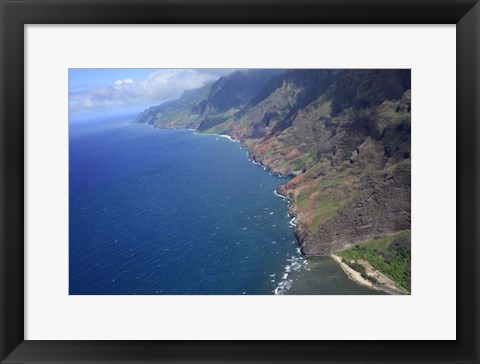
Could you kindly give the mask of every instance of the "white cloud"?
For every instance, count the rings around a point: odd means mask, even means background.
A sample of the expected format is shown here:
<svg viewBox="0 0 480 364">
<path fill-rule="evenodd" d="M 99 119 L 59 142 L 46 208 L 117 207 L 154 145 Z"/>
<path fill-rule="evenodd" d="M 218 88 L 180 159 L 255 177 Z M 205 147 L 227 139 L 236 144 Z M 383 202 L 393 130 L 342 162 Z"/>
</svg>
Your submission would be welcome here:
<svg viewBox="0 0 480 364">
<path fill-rule="evenodd" d="M 221 74 L 232 72 L 227 70 L 207 70 L 185 69 L 161 69 L 149 75 L 147 79 L 135 82 L 132 78 L 120 79 L 116 81 L 112 85 L 104 87 L 93 87 L 86 90 L 72 91 L 69 94 L 69 109 L 71 113 L 75 113 L 104 110 L 125 108 L 137 105 L 156 105 L 166 100 L 171 99 L 178 98 L 184 90 L 198 88 L 208 81 L 218 79 Z"/>
<path fill-rule="evenodd" d="M 119 80 L 115 81 L 115 85 L 129 84 L 134 83 L 133 79 L 131 78 L 127 78 L 129 79 Z"/>
</svg>

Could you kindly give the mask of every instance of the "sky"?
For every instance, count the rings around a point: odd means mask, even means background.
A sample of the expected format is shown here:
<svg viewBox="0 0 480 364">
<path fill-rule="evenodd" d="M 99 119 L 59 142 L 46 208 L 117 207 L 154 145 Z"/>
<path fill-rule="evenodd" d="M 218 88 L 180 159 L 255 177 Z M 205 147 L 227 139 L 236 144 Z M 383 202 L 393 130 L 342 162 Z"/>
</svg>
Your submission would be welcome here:
<svg viewBox="0 0 480 364">
<path fill-rule="evenodd" d="M 166 101 L 178 98 L 184 90 L 197 88 L 210 81 L 216 80 L 223 75 L 231 73 L 232 69 L 112 69 L 69 69 L 69 118 L 73 121 L 78 120 L 109 117 L 138 113 L 151 106 L 158 105 Z"/>
</svg>

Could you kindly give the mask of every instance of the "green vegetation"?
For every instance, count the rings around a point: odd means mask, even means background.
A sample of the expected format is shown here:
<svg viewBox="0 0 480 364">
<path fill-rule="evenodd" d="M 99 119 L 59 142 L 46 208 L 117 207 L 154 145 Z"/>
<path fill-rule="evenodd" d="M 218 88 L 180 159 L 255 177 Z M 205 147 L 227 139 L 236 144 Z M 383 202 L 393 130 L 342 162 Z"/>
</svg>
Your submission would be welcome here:
<svg viewBox="0 0 480 364">
<path fill-rule="evenodd" d="M 365 267 L 355 262 L 361 259 L 368 261 L 373 267 L 394 281 L 398 286 L 410 291 L 411 287 L 411 242 L 410 231 L 405 231 L 393 235 L 384 237 L 360 244 L 350 249 L 337 253 L 351 268 L 356 270 L 361 273 L 365 273 Z"/>
<path fill-rule="evenodd" d="M 209 129 L 204 130 L 200 133 L 205 134 L 213 134 L 222 135 L 223 132 L 224 134 L 225 129 L 217 126 L 216 126 Z"/>
<path fill-rule="evenodd" d="M 366 270 L 364 266 L 354 261 L 351 261 L 344 258 L 342 258 L 342 262 L 348 265 L 349 267 L 362 274 L 366 274 Z"/>
<path fill-rule="evenodd" d="M 342 262 L 347 265 L 354 270 L 360 273 L 362 277 L 363 278 L 369 281 L 374 284 L 378 284 L 378 280 L 374 277 L 369 275 L 366 273 L 366 269 L 363 265 L 358 263 L 355 261 L 350 261 L 343 258 L 342 257 Z"/>
<path fill-rule="evenodd" d="M 307 153 L 305 154 L 293 161 L 293 165 L 292 169 L 296 171 L 297 171 L 301 170 L 305 168 L 310 164 L 311 164 L 313 160 L 313 156 L 311 154 Z"/>
<path fill-rule="evenodd" d="M 333 208 L 333 209 L 323 212 L 321 212 L 314 217 L 311 222 L 310 227 L 313 232 L 317 231 L 321 223 L 326 221 L 330 219 L 336 214 L 338 209 L 337 208 Z"/>
<path fill-rule="evenodd" d="M 310 196 L 314 191 L 314 188 L 309 188 L 305 191 L 300 193 L 299 194 L 296 199 L 296 204 L 297 202 L 298 207 L 303 209 L 306 205 Z"/>
<path fill-rule="evenodd" d="M 290 163 L 290 162 L 282 158 L 281 160 L 280 158 L 279 166 L 283 168 L 289 167 Z M 273 155 L 273 151 L 272 149 L 272 153 Z"/>
</svg>

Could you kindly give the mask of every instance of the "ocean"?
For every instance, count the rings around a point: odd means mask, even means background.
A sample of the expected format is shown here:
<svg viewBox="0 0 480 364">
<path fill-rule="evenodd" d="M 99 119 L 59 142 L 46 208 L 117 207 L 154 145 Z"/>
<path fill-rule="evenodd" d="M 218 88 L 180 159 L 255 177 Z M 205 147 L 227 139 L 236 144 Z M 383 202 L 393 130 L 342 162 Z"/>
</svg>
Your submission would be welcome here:
<svg viewBox="0 0 480 364">
<path fill-rule="evenodd" d="M 160 130 L 148 125 L 132 124 L 129 119 L 72 123 L 69 129 L 69 295 L 201 295 L 212 294 L 234 295 L 301 294 L 374 294 L 378 293 L 349 280 L 338 265 L 329 256 L 306 260 L 302 255 L 294 238 L 294 229 L 286 201 L 273 193 L 277 187 L 288 182 L 289 178 L 273 175 L 249 160 L 247 150 L 227 138 L 214 135 L 198 135 L 190 130 Z"/>
</svg>

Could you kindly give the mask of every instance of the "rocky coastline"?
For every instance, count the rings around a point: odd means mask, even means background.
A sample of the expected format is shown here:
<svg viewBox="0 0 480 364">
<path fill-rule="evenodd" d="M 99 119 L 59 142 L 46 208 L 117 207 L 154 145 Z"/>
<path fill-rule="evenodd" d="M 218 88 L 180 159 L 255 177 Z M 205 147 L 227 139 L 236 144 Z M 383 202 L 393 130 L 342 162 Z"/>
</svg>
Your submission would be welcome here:
<svg viewBox="0 0 480 364">
<path fill-rule="evenodd" d="M 160 128 L 188 128 L 200 133 L 221 135 L 240 142 L 249 152 L 249 158 L 271 172 L 282 176 L 291 175 L 292 179 L 277 189 L 276 193 L 284 197 L 289 203 L 289 212 L 295 222 L 295 236 L 303 254 L 307 256 L 328 256 L 347 247 L 379 237 L 410 229 L 411 164 L 410 159 L 410 70 L 290 70 L 283 73 L 254 70 L 234 73 L 221 79 L 215 84 L 188 93 L 188 99 L 148 109 L 137 118 L 137 122 L 152 124 Z"/>
</svg>

